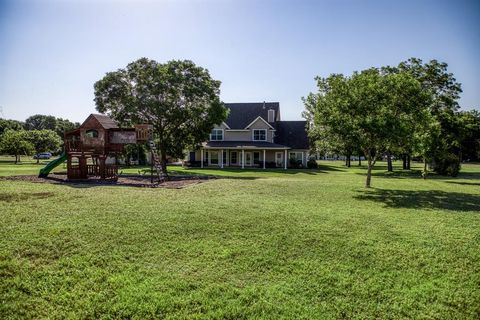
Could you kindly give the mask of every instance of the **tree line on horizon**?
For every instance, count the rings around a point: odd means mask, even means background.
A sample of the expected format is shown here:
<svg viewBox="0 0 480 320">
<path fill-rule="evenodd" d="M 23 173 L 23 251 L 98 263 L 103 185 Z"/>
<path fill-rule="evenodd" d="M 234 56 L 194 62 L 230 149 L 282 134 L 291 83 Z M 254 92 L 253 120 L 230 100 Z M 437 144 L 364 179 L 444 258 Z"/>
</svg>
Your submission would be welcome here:
<svg viewBox="0 0 480 320">
<path fill-rule="evenodd" d="M 313 149 L 321 153 L 334 153 L 346 155 L 348 167 L 352 155 L 365 156 L 367 163 L 366 187 L 370 187 L 372 170 L 377 160 L 386 156 L 388 171 L 393 171 L 392 160 L 393 155 L 403 159 L 403 169 L 410 169 L 410 160 L 413 156 L 423 162 L 422 174 L 425 179 L 430 169 L 442 175 L 456 176 L 459 172 L 463 160 L 478 161 L 480 157 L 480 114 L 477 110 L 461 111 L 458 101 L 462 91 L 461 85 L 447 69 L 448 64 L 432 60 L 426 63 L 417 58 L 412 58 L 393 67 L 389 66 L 371 68 L 346 76 L 342 74 L 332 74 L 326 77 L 316 77 L 318 91 L 303 98 L 305 109 L 303 115 L 308 122 L 308 130 Z"/>
<path fill-rule="evenodd" d="M 67 119 L 59 118 L 49 115 L 36 114 L 29 117 L 24 121 L 13 120 L 0 118 L 0 153 L 14 155 L 15 157 L 15 163 L 19 163 L 21 155 L 27 155 L 38 154 L 44 152 L 60 152 L 63 144 L 63 138 L 64 132 L 73 130 L 81 125 L 77 122 L 72 122 Z M 37 156 L 37 163 L 40 161 Z"/>
<path fill-rule="evenodd" d="M 393 67 L 370 68 L 350 75 L 336 74 L 316 78 L 318 91 L 303 98 L 305 109 L 303 115 L 307 121 L 310 140 L 314 151 L 347 155 L 347 166 L 352 155 L 365 156 L 367 160 L 366 186 L 370 188 L 372 171 L 377 160 L 386 155 L 389 171 L 393 170 L 392 155 L 403 159 L 403 169 L 410 169 L 410 158 L 420 159 L 424 163 L 422 175 L 425 179 L 430 169 L 442 174 L 454 176 L 458 174 L 461 162 L 465 160 L 478 161 L 480 157 L 480 113 L 476 111 L 460 111 L 459 100 L 461 85 L 448 70 L 448 64 L 432 60 L 426 63 L 416 58 L 412 58 Z M 193 148 L 207 139 L 212 128 L 226 119 L 228 111 L 220 99 L 220 81 L 212 79 L 207 69 L 197 66 L 190 60 L 174 60 L 162 63 L 146 58 L 141 58 L 120 69 L 110 72 L 94 84 L 96 110 L 102 113 L 108 113 L 114 120 L 123 125 L 146 123 L 153 125 L 153 136 L 162 169 L 166 173 L 166 156 L 183 157 L 185 151 Z M 12 120 L 0 120 L 0 150 L 15 155 L 34 151 L 38 153 L 56 147 L 63 132 L 76 128 L 79 124 L 51 116 L 35 115 L 27 119 L 24 123 Z"/>
</svg>

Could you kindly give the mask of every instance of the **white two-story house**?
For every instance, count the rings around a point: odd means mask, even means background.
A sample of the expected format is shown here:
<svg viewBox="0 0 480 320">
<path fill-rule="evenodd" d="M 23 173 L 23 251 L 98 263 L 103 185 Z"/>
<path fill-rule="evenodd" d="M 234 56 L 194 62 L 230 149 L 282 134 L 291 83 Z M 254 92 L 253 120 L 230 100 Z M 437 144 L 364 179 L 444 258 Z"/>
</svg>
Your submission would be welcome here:
<svg viewBox="0 0 480 320">
<path fill-rule="evenodd" d="M 306 167 L 309 146 L 306 128 L 306 121 L 281 121 L 279 102 L 261 102 L 259 103 L 226 103 L 225 105 L 229 110 L 229 115 L 225 122 L 215 127 L 210 134 L 210 139 L 199 146 L 197 150 L 190 153 L 189 162 L 204 167 L 254 167 L 264 168 L 275 167 L 287 169 L 294 161 Z"/>
</svg>

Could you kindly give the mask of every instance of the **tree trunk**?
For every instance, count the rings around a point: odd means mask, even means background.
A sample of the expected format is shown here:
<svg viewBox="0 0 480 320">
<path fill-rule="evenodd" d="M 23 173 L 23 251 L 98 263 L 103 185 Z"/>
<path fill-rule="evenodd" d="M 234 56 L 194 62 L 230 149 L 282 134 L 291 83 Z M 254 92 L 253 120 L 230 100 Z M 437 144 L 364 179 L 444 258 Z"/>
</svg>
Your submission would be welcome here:
<svg viewBox="0 0 480 320">
<path fill-rule="evenodd" d="M 345 164 L 349 169 L 351 166 L 351 152 L 347 152 Z"/>
<path fill-rule="evenodd" d="M 15 164 L 17 164 L 19 160 L 19 157 L 16 153 L 15 155 Z"/>
<path fill-rule="evenodd" d="M 403 170 L 407 170 L 407 155 L 405 154 L 402 155 Z"/>
<path fill-rule="evenodd" d="M 428 170 L 427 164 L 427 160 L 425 157 L 423 160 L 424 163 L 422 175 L 423 179 L 426 179 L 427 178 Z"/>
<path fill-rule="evenodd" d="M 37 162 L 35 163 L 39 164 L 39 155 L 37 153 L 37 160 L 36 158 Z"/>
<path fill-rule="evenodd" d="M 366 184 L 366 188 L 370 188 L 371 186 L 371 179 L 372 163 L 372 157 L 370 153 L 371 152 L 368 152 L 367 157 L 368 166 L 367 173 Z"/>
<path fill-rule="evenodd" d="M 165 177 L 169 176 L 167 174 L 167 157 L 166 152 L 165 150 L 161 150 L 161 167 L 162 173 Z"/>
<path fill-rule="evenodd" d="M 358 166 L 362 166 L 361 157 L 359 154 L 358 162 Z"/>
<path fill-rule="evenodd" d="M 407 166 L 407 170 L 410 170 L 410 165 L 411 161 L 410 156 L 411 155 L 407 154 L 407 160 L 406 164 Z"/>
<path fill-rule="evenodd" d="M 389 172 L 393 172 L 393 168 L 391 156 L 390 152 L 388 150 L 387 155 L 387 171 Z"/>
</svg>

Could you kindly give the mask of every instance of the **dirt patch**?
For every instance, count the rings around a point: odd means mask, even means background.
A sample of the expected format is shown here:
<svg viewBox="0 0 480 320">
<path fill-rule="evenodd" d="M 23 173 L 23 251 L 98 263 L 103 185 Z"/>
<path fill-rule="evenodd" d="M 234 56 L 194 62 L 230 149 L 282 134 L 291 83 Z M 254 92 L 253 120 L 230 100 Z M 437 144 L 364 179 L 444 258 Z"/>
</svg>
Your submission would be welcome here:
<svg viewBox="0 0 480 320">
<path fill-rule="evenodd" d="M 180 176 L 170 176 L 169 179 L 159 183 L 154 178 L 154 184 L 151 183 L 150 176 L 132 175 L 120 175 L 117 180 L 110 179 L 104 180 L 93 178 L 85 180 L 68 180 L 66 174 L 51 174 L 46 178 L 40 178 L 35 175 L 24 175 L 0 177 L 0 180 L 21 181 L 36 183 L 43 183 L 64 184 L 74 186 L 86 186 L 84 187 L 100 185 L 125 186 L 139 187 L 158 188 L 170 188 L 179 189 L 187 186 L 204 182 L 214 178 L 211 177 L 186 175 Z"/>
</svg>

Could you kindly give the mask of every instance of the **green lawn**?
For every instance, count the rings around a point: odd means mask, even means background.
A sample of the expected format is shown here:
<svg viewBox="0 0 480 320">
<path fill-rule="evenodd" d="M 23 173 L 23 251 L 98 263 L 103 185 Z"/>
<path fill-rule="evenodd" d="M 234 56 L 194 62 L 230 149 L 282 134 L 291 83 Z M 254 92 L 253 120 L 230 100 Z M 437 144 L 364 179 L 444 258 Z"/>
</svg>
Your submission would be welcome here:
<svg viewBox="0 0 480 320">
<path fill-rule="evenodd" d="M 217 175 L 221 178 L 182 189 L 156 189 L 109 186 L 39 184 L 16 181 L 0 181 L 0 319 L 37 318 L 189 318 L 220 319 L 265 318 L 270 319 L 293 318 L 309 319 L 363 318 L 479 319 L 480 315 L 480 165 L 464 165 L 458 178 L 431 177 L 425 181 L 415 172 L 387 174 L 383 163 L 375 170 L 371 190 L 364 189 L 365 168 L 344 168 L 340 162 L 322 162 L 322 166 L 316 171 L 183 169 L 170 168 L 178 173 Z M 37 174 L 40 166 L 30 163 L 14 166 L 2 158 L 0 162 L 0 175 Z M 123 169 L 124 173 L 137 172 L 138 168 Z"/>
</svg>

